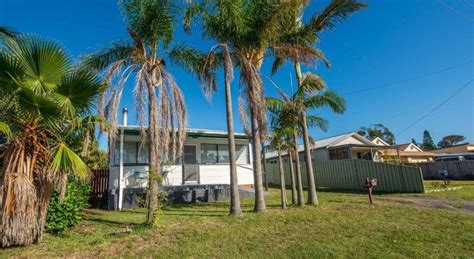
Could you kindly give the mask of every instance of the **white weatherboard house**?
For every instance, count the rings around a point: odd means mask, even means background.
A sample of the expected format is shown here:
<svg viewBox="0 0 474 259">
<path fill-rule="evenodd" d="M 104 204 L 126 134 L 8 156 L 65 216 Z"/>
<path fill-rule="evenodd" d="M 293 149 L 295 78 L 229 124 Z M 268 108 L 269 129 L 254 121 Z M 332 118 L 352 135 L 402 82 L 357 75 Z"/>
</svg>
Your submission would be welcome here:
<svg viewBox="0 0 474 259">
<path fill-rule="evenodd" d="M 199 195 L 207 196 L 201 199 L 205 201 L 223 199 L 228 193 L 230 182 L 229 150 L 227 132 L 223 131 L 196 129 L 188 129 L 182 155 L 173 162 L 169 162 L 162 166 L 164 177 L 163 188 L 169 190 L 177 190 L 182 195 L 191 195 L 191 198 L 181 197 L 173 197 L 179 202 L 180 198 L 186 202 L 200 200 Z M 136 194 L 142 194 L 148 183 L 149 160 L 148 143 L 140 141 L 140 126 L 126 126 L 126 114 L 124 120 L 124 125 L 119 126 L 119 137 L 115 145 L 115 150 L 110 153 L 109 198 L 109 209 L 118 209 L 136 206 Z M 250 141 L 246 134 L 239 133 L 235 134 L 237 164 L 238 184 L 243 187 L 249 187 L 254 184 Z M 215 197 L 208 197 L 211 193 Z M 202 194 L 196 194 L 196 190 Z"/>
</svg>

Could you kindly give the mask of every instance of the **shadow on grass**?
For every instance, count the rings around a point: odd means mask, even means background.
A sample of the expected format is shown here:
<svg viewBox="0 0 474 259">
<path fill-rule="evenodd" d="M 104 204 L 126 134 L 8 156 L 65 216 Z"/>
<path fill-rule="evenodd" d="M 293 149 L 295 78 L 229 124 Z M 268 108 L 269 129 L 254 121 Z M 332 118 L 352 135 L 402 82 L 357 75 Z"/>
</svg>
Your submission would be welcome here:
<svg viewBox="0 0 474 259">
<path fill-rule="evenodd" d="M 100 223 L 111 226 L 116 227 L 120 227 L 129 226 L 135 228 L 145 228 L 147 225 L 144 223 L 136 223 L 128 221 L 122 221 L 116 220 L 104 219 L 93 217 L 87 217 L 87 216 L 83 218 L 91 222 Z"/>
</svg>

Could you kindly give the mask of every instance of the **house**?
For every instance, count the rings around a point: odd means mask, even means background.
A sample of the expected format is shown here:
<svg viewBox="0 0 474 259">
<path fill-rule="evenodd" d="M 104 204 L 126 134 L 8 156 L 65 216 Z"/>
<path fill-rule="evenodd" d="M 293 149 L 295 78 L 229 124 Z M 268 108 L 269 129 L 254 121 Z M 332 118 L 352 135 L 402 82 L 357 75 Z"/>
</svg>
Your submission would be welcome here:
<svg viewBox="0 0 474 259">
<path fill-rule="evenodd" d="M 376 138 L 371 141 L 378 144 L 376 145 L 384 146 L 385 148 L 377 150 L 377 154 L 380 158 L 380 162 L 391 162 L 407 164 L 416 163 L 428 162 L 432 161 L 435 154 L 430 152 L 426 152 L 416 145 L 412 143 L 409 143 L 389 146 L 386 142 L 384 143 L 378 138 Z"/>
<path fill-rule="evenodd" d="M 163 169 L 164 179 L 162 185 L 163 189 L 168 191 L 175 203 L 183 202 L 208 201 L 229 198 L 230 174 L 227 131 L 222 131 L 199 129 L 188 129 L 182 155 L 173 161 L 167 161 L 163 163 Z M 148 185 L 149 155 L 147 142 L 142 142 L 140 136 L 140 126 L 126 126 L 126 112 L 124 112 L 124 125 L 118 126 L 119 134 L 113 152 L 108 151 L 110 155 L 109 186 L 109 209 L 117 209 L 133 207 L 137 206 L 137 198 L 144 194 L 145 189 Z M 254 183 L 252 167 L 251 147 L 250 140 L 247 135 L 240 133 L 235 134 L 238 182 L 241 187 L 241 195 L 245 196 L 245 187 L 251 187 Z"/>
<path fill-rule="evenodd" d="M 362 159 L 374 161 L 379 161 L 380 157 L 378 157 L 377 150 L 383 148 L 383 147 L 372 142 L 355 132 L 352 132 L 335 136 L 315 141 L 311 146 L 311 152 L 312 160 L 320 161 L 344 159 Z M 268 152 L 266 155 L 266 161 L 272 163 L 277 163 L 277 159 L 278 157 L 276 152 Z M 299 144 L 298 150 L 301 161 L 304 161 L 304 146 Z M 282 154 L 286 157 L 286 151 Z"/>
<path fill-rule="evenodd" d="M 439 154 L 444 154 L 461 153 L 474 152 L 474 143 L 466 143 L 462 144 L 456 145 L 450 147 L 437 149 L 438 150 L 433 150 L 434 153 Z"/>
</svg>

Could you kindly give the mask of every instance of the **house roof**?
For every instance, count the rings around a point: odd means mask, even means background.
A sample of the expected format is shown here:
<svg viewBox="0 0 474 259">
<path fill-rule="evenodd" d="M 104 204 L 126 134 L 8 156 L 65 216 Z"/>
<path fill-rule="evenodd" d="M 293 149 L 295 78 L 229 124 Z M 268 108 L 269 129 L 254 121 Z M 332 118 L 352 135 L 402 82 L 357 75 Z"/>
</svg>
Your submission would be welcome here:
<svg viewBox="0 0 474 259">
<path fill-rule="evenodd" d="M 372 146 L 377 147 L 377 145 L 366 139 L 366 138 L 355 132 L 351 132 L 343 134 L 327 138 L 318 140 L 314 142 L 311 146 L 311 149 L 329 148 L 339 146 L 352 145 L 350 144 L 344 143 L 344 141 L 352 137 L 359 141 L 363 145 Z M 268 152 L 265 154 L 265 158 L 271 158 L 276 157 L 278 156 L 277 152 Z M 304 145 L 300 144 L 302 145 L 298 145 L 298 152 L 300 152 L 304 150 Z M 287 152 L 283 152 L 284 156 Z M 356 145 L 358 144 L 353 144 Z"/>
<path fill-rule="evenodd" d="M 187 137 L 192 138 L 204 137 L 207 138 L 220 138 L 227 137 L 228 134 L 227 131 L 219 130 L 205 129 L 190 128 L 186 129 Z M 140 133 L 141 126 L 135 125 L 128 125 L 126 126 L 120 125 L 119 124 L 118 129 L 124 129 L 125 133 L 129 135 L 141 134 Z M 234 133 L 235 138 L 242 139 L 249 139 L 249 135 L 248 137 L 245 133 Z M 145 127 L 145 129 L 147 128 L 149 127 Z"/>
<path fill-rule="evenodd" d="M 381 147 L 382 146 L 390 146 L 390 144 L 389 144 L 381 138 L 379 137 L 374 137 L 376 138 L 372 138 L 370 141 L 375 144 L 380 145 L 380 144 L 377 143 L 382 143 Z"/>
</svg>

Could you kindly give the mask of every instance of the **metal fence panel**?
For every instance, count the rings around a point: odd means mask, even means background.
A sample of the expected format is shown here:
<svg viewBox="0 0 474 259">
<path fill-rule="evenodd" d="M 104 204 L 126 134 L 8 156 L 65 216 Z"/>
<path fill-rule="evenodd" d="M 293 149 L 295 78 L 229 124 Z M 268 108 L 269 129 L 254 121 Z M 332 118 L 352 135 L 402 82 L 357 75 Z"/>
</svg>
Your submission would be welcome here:
<svg viewBox="0 0 474 259">
<path fill-rule="evenodd" d="M 443 170 L 448 170 L 448 177 L 451 179 L 456 179 L 460 180 L 467 179 L 474 179 L 474 161 L 448 161 L 444 162 L 433 162 L 421 163 L 417 165 L 422 169 L 424 179 L 443 179 L 439 172 Z"/>
<path fill-rule="evenodd" d="M 419 167 L 381 163 L 364 160 L 357 160 L 352 160 L 313 161 L 313 167 L 316 184 L 318 188 L 342 189 L 347 190 L 364 190 L 363 186 L 365 179 L 374 177 L 378 180 L 377 191 L 386 192 L 411 193 L 412 192 L 424 192 L 423 179 L 421 171 Z M 279 170 L 278 163 L 270 163 L 266 163 L 267 178 L 270 184 L 280 184 Z M 300 162 L 303 184 L 306 187 L 307 181 L 306 168 L 304 162 Z M 287 160 L 284 167 L 286 184 L 290 186 L 290 174 L 288 162 Z"/>
</svg>

